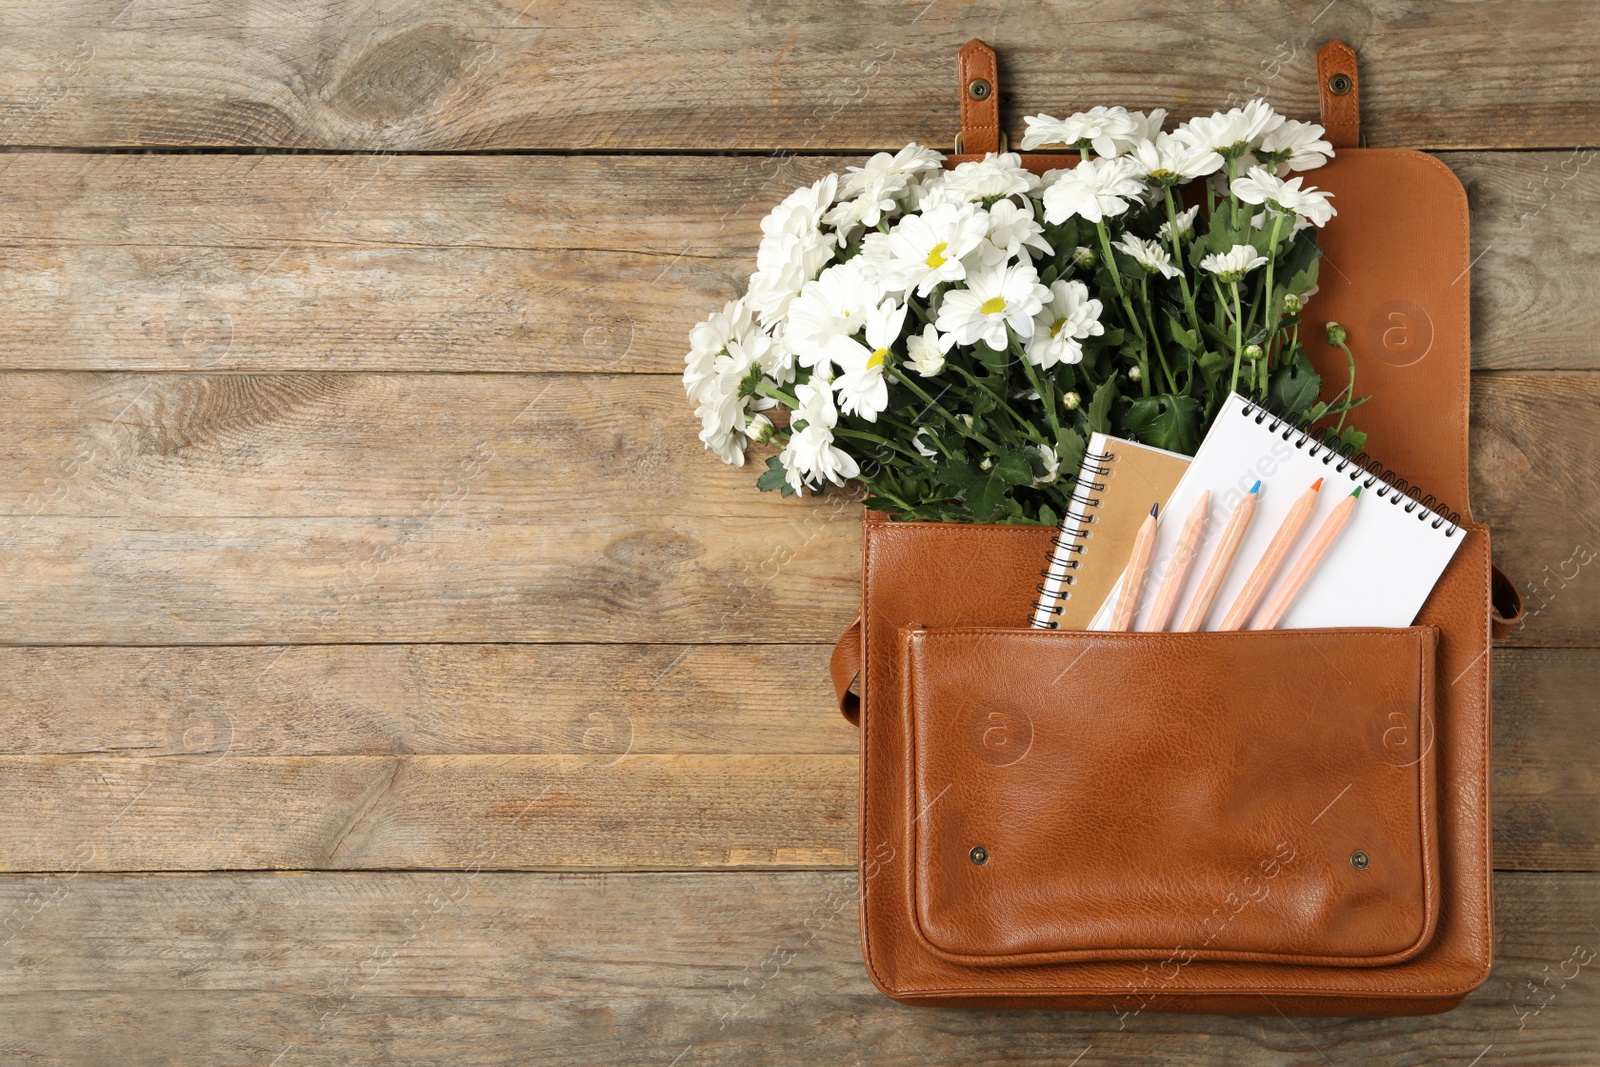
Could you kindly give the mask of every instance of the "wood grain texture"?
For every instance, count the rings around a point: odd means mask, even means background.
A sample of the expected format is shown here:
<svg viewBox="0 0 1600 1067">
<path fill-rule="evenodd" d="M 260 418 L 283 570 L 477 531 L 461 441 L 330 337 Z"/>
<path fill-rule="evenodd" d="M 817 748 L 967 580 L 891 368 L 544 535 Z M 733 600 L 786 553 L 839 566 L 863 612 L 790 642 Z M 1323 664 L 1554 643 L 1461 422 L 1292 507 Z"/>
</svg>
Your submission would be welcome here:
<svg viewBox="0 0 1600 1067">
<path fill-rule="evenodd" d="M 25 756 L 0 757 L 0 870 L 55 871 L 76 868 L 83 849 L 93 850 L 86 870 L 335 869 L 450 869 L 474 862 L 506 869 L 682 869 L 700 867 L 848 867 L 856 861 L 856 756 L 628 755 L 622 738 L 611 738 L 598 754 L 560 756 L 232 757 L 223 753 L 165 759 Z"/>
<path fill-rule="evenodd" d="M 487 795 L 524 796 L 532 781 L 566 783 L 584 800 L 572 818 L 537 821 L 539 841 L 502 846 L 508 865 L 586 865 L 595 806 L 635 779 L 604 765 L 625 756 L 695 755 L 698 774 L 662 778 L 684 788 L 713 789 L 714 756 L 835 755 L 838 761 L 767 759 L 763 785 L 802 812 L 792 828 L 775 816 L 774 841 L 815 831 L 809 863 L 851 862 L 858 733 L 832 707 L 824 646 L 346 646 L 281 648 L 0 648 L 0 755 L 99 758 L 14 760 L 6 767 L 26 784 L 0 794 L 17 802 L 15 817 L 0 819 L 1 866 L 47 868 L 65 863 L 57 844 L 92 838 L 116 850 L 96 861 L 176 867 L 286 864 L 316 866 L 332 855 L 356 798 L 397 765 L 391 760 L 319 762 L 286 757 L 427 756 L 425 777 L 396 780 L 340 854 L 358 865 L 447 866 L 501 822 Z M 1600 656 L 1588 649 L 1504 649 L 1494 655 L 1494 812 L 1497 866 L 1507 869 L 1600 869 L 1600 726 L 1590 696 L 1600 685 Z M 623 822 L 610 851 L 660 863 L 659 827 L 647 807 L 678 794 L 622 798 Z M 131 852 L 127 840 L 181 822 L 208 829 L 204 835 L 179 834 L 152 855 Z M 415 811 L 432 803 L 440 835 L 419 834 Z M 302 799 L 263 814 L 279 781 Z M 740 763 L 724 771 L 737 788 L 751 783 Z M 545 761 L 446 758 L 536 755 Z M 851 816 L 817 821 L 807 813 L 821 810 Z M 516 828 L 533 830 L 535 805 Z M 241 795 L 262 800 L 238 807 Z M 258 851 L 239 851 L 247 837 Z"/>
<path fill-rule="evenodd" d="M 9 644 L 252 644 L 451 641 L 666 642 L 749 641 L 821 643 L 844 629 L 859 601 L 859 508 L 842 497 L 785 500 L 753 489 L 754 468 L 727 468 L 701 448 L 677 380 L 666 376 L 340 375 L 79 375 L 14 373 L 0 376 L 0 403 L 15 414 L 0 426 L 0 460 L 9 470 L 0 497 L 0 620 Z M 1600 644 L 1596 568 L 1580 562 L 1599 548 L 1600 504 L 1586 487 L 1597 458 L 1600 373 L 1493 373 L 1474 377 L 1472 458 L 1473 514 L 1494 526 L 1496 556 L 1541 609 L 1511 640 L 1524 646 Z"/>
<path fill-rule="evenodd" d="M 852 873 L 505 875 L 468 868 L 448 873 L 0 878 L 0 1052 L 9 1062 L 153 1065 L 448 1064 L 458 1067 L 596 1064 L 886 1064 L 996 1063 L 1218 1067 L 1380 1063 L 1392 1067 L 1458 1063 L 1587 1067 L 1600 1040 L 1600 963 L 1575 964 L 1596 949 L 1600 886 L 1596 875 L 1500 874 L 1496 880 L 1499 952 L 1489 981 L 1449 1014 L 1417 1018 L 1349 1020 L 1093 1013 L 960 1011 L 902 1007 L 873 990 L 860 960 Z"/>
<path fill-rule="evenodd" d="M 16 0 L 0 20 L 0 129 L 13 145 L 233 145 L 375 150 L 574 149 L 811 149 L 897 145 L 908 138 L 948 145 L 956 124 L 955 52 L 969 37 L 982 36 L 1003 56 L 1004 122 L 1020 132 L 1022 114 L 1110 103 L 1198 112 L 1263 94 L 1293 115 L 1315 114 L 1314 50 L 1327 38 L 1342 37 L 1360 52 L 1365 130 L 1374 145 L 1556 147 L 1593 143 L 1598 91 L 1589 76 L 1597 22 L 1592 6 L 1573 1 L 1408 4 L 1402 0 L 1308 0 L 1269 6 L 1233 1 L 1190 13 L 1150 0 L 1098 0 L 1066 10 L 1035 0 L 1004 7 L 951 0 L 829 0 L 800 9 L 702 0 L 645 8 L 474 0 L 449 6 L 291 0 L 263 11 L 244 3 L 125 5 L 118 0 Z"/>
<path fill-rule="evenodd" d="M 57 754 L 138 756 L 507 755 L 856 754 L 858 733 L 833 707 L 826 665 L 831 648 L 820 645 L 492 645 L 339 645 L 149 648 L 0 648 L 0 755 Z"/>
<path fill-rule="evenodd" d="M 23 369 L 529 371 L 679 371 L 690 326 L 743 291 L 753 263 L 761 216 L 790 190 L 860 158 L 236 156 L 21 153 L 0 156 L 0 301 L 8 309 L 8 328 L 0 334 L 0 366 Z M 1600 251 L 1600 170 L 1585 151 L 1541 153 L 1448 153 L 1445 157 L 1468 190 L 1473 212 L 1474 364 L 1481 368 L 1600 368 L 1600 313 L 1586 295 L 1587 266 Z"/>
</svg>

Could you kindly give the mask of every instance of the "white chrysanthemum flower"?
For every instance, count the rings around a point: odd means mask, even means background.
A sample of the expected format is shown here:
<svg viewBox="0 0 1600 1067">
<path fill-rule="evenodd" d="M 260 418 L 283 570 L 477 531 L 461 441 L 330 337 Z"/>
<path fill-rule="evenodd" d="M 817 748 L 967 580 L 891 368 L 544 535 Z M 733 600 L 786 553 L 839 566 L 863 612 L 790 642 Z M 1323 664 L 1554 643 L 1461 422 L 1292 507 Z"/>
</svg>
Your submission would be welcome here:
<svg viewBox="0 0 1600 1067">
<path fill-rule="evenodd" d="M 1076 216 L 1095 223 L 1119 215 L 1127 210 L 1129 200 L 1143 195 L 1146 187 L 1135 177 L 1136 165 L 1125 157 L 1085 160 L 1074 168 L 1065 171 L 1044 191 L 1045 220 L 1056 225 Z"/>
<path fill-rule="evenodd" d="M 1323 166 L 1334 153 L 1332 144 L 1322 138 L 1326 130 L 1320 125 L 1286 118 L 1281 125 L 1263 135 L 1258 152 L 1277 163 L 1275 173 L 1281 176 L 1289 172 L 1311 169 Z"/>
<path fill-rule="evenodd" d="M 751 314 L 744 298 L 726 303 L 722 311 L 712 313 L 706 320 L 693 327 L 690 332 L 690 351 L 685 355 L 684 388 L 690 399 L 698 401 L 707 383 L 716 373 L 716 358 L 724 353 L 729 343 L 743 338 L 754 329 Z"/>
<path fill-rule="evenodd" d="M 940 334 L 934 324 L 928 322 L 920 334 L 913 333 L 907 338 L 908 362 L 922 377 L 933 377 L 940 373 L 946 363 L 946 354 L 955 341 L 953 336 Z"/>
<path fill-rule="evenodd" d="M 1176 219 L 1178 226 L 1178 237 L 1183 238 L 1191 236 L 1194 230 L 1194 224 L 1200 205 L 1194 205 L 1182 212 L 1176 214 Z M 1162 223 L 1158 230 L 1158 234 L 1161 240 L 1170 244 L 1172 240 L 1171 221 Z"/>
<path fill-rule="evenodd" d="M 1166 247 L 1155 241 L 1140 238 L 1131 233 L 1126 233 L 1112 246 L 1130 255 L 1147 273 L 1158 273 L 1169 279 L 1177 276 L 1181 272 L 1173 265 L 1170 253 Z"/>
<path fill-rule="evenodd" d="M 1214 173 L 1223 167 L 1225 162 L 1221 155 L 1208 147 L 1195 144 L 1174 134 L 1160 133 L 1154 141 L 1142 141 L 1130 146 L 1127 156 L 1137 164 L 1136 173 L 1145 180 L 1161 185 L 1174 186 Z"/>
<path fill-rule="evenodd" d="M 1062 119 L 1043 114 L 1025 117 L 1026 131 L 1022 141 L 1022 149 L 1029 150 L 1048 144 L 1058 144 L 1082 150 L 1087 145 L 1102 157 L 1111 157 L 1119 154 L 1127 140 L 1136 136 L 1143 127 L 1125 108 L 1098 106 Z"/>
<path fill-rule="evenodd" d="M 1043 255 L 1053 255 L 1053 249 L 1043 236 L 1043 228 L 1035 218 L 1030 202 L 1028 207 L 1022 207 L 1012 200 L 1001 200 L 990 206 L 987 215 L 988 228 L 985 241 L 977 247 L 976 265 L 992 266 L 1026 255 L 1025 249 L 1032 249 Z"/>
<path fill-rule="evenodd" d="M 862 167 L 849 167 L 839 192 L 842 201 L 824 216 L 824 221 L 839 229 L 842 235 L 857 226 L 876 227 L 882 219 L 896 213 L 910 193 L 913 180 L 922 172 L 940 169 L 943 158 L 940 153 L 912 142 L 894 155 L 884 152 L 877 153 Z"/>
<path fill-rule="evenodd" d="M 1147 112 L 1131 111 L 1127 113 L 1134 127 L 1133 131 L 1124 139 L 1119 139 L 1120 154 L 1124 153 L 1138 142 L 1155 140 L 1162 132 L 1162 128 L 1168 113 L 1165 109 L 1158 108 Z"/>
<path fill-rule="evenodd" d="M 1082 339 L 1105 333 L 1100 318 L 1103 307 L 1101 301 L 1090 298 L 1087 286 L 1083 282 L 1058 280 L 1049 289 L 1050 299 L 1041 309 L 1037 317 L 1032 337 L 1028 341 L 1025 349 L 1028 360 L 1042 369 L 1049 369 L 1060 363 L 1077 364 L 1083 357 Z"/>
<path fill-rule="evenodd" d="M 970 345 L 981 340 L 992 349 L 1003 350 L 1008 346 L 1007 327 L 1025 341 L 1034 333 L 1034 318 L 1050 295 L 1050 290 L 1039 284 L 1038 276 L 1030 262 L 1020 262 L 1003 268 L 975 272 L 967 278 L 967 288 L 946 291 L 935 324 L 939 331 L 954 335 L 957 344 Z"/>
<path fill-rule="evenodd" d="M 763 238 L 757 253 L 757 271 L 751 276 L 746 299 L 765 325 L 771 326 L 781 321 L 789 305 L 808 281 L 813 280 L 834 257 L 836 246 L 834 239 L 817 230 L 806 234 L 781 233 Z"/>
<path fill-rule="evenodd" d="M 1291 213 L 1303 216 L 1319 227 L 1325 225 L 1337 212 L 1329 202 L 1331 195 L 1314 187 L 1300 188 L 1304 178 L 1298 176 L 1286 181 L 1259 167 L 1251 167 L 1246 176 L 1233 180 L 1231 192 L 1243 202 L 1254 204 L 1265 204 L 1285 213 Z"/>
<path fill-rule="evenodd" d="M 934 188 L 929 195 L 942 202 L 961 201 L 970 202 L 986 199 L 1031 193 L 1039 187 L 1039 179 L 1021 165 L 1020 155 L 1009 152 L 1004 154 L 989 153 L 982 160 L 963 162 L 945 174 L 943 182 Z"/>
<path fill-rule="evenodd" d="M 906 216 L 899 220 L 888 235 L 889 262 L 884 275 L 892 286 L 926 296 L 939 284 L 961 280 L 967 275 L 964 260 L 984 239 L 989 227 L 987 213 L 970 204 L 943 203 L 930 207 L 919 214 Z"/>
<path fill-rule="evenodd" d="M 775 236 L 780 234 L 805 235 L 817 230 L 824 214 L 835 199 L 839 175 L 830 173 L 808 187 L 801 187 L 790 194 L 764 217 L 760 225 L 764 236 Z"/>
<path fill-rule="evenodd" d="M 1213 253 L 1202 258 L 1200 265 L 1202 269 L 1217 275 L 1221 282 L 1235 282 L 1241 279 L 1250 271 L 1265 264 L 1268 260 L 1266 256 L 1260 254 L 1254 246 L 1246 244 L 1236 244 L 1224 253 Z"/>
<path fill-rule="evenodd" d="M 1033 478 L 1032 485 L 1036 487 L 1054 483 L 1059 479 L 1061 462 L 1056 449 L 1048 445 L 1036 445 L 1035 448 L 1040 456 L 1045 468 L 1044 475 Z"/>
<path fill-rule="evenodd" d="M 834 445 L 833 431 L 838 416 L 831 391 L 826 384 L 807 382 L 796 387 L 796 396 L 799 403 L 792 417 L 792 425 L 804 423 L 803 427 L 793 432 L 780 457 L 786 470 L 788 483 L 798 492 L 808 482 L 830 481 L 839 485 L 859 474 L 859 467 L 854 458 Z"/>
<path fill-rule="evenodd" d="M 911 442 L 914 449 L 925 458 L 932 458 L 938 455 L 937 450 L 931 446 L 934 439 L 932 434 L 927 427 L 920 427 L 914 435 Z M 924 443 L 925 435 L 929 443 Z"/>
<path fill-rule="evenodd" d="M 1175 136 L 1219 153 L 1225 157 L 1234 157 L 1246 150 L 1261 137 L 1282 125 L 1284 121 L 1264 100 L 1254 99 L 1241 108 L 1235 108 L 1225 113 L 1217 112 L 1208 117 L 1202 116 L 1194 118 L 1178 127 Z"/>
<path fill-rule="evenodd" d="M 892 260 L 889 234 L 876 230 L 870 230 L 863 235 L 859 253 L 849 261 L 856 263 L 866 277 L 885 293 L 904 290 L 889 273 Z"/>
<path fill-rule="evenodd" d="M 895 154 L 881 152 L 874 155 L 861 167 L 849 166 L 839 196 L 847 198 L 858 197 L 873 191 L 887 188 L 896 190 L 895 195 L 904 190 L 918 174 L 940 169 L 944 157 L 937 151 L 912 142 Z"/>
<path fill-rule="evenodd" d="M 888 406 L 888 393 L 884 370 L 884 364 L 903 328 L 907 307 L 892 300 L 886 300 L 869 312 L 865 329 L 865 344 L 852 340 L 850 354 L 840 356 L 842 372 L 834 382 L 840 410 L 847 414 L 856 414 L 870 422 L 876 422 L 877 415 Z"/>
<path fill-rule="evenodd" d="M 743 395 L 743 385 L 746 378 L 766 357 L 772 343 L 769 337 L 757 330 L 751 330 L 743 338 L 729 341 L 721 354 L 716 357 L 712 375 L 700 384 L 695 414 L 703 422 L 699 439 L 709 448 L 715 450 L 725 463 L 742 466 L 746 441 L 744 433 L 751 409 L 774 406 L 770 398 Z"/>
<path fill-rule="evenodd" d="M 824 380 L 832 380 L 832 363 L 843 354 L 848 356 L 854 343 L 851 338 L 865 325 L 868 311 L 882 298 L 878 288 L 854 260 L 826 268 L 816 280 L 808 282 L 790 306 L 786 319 L 784 341 L 802 366 L 809 367 Z"/>
</svg>

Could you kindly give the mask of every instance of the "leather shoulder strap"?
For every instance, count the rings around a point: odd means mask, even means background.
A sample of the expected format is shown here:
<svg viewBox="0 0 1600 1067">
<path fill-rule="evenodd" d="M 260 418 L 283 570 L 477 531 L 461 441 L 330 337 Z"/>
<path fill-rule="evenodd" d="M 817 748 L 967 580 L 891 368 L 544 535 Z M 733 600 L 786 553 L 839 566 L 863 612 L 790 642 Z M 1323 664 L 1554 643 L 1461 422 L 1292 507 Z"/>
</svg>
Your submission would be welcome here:
<svg viewBox="0 0 1600 1067">
<path fill-rule="evenodd" d="M 1320 120 L 1325 130 L 1326 140 L 1336 149 L 1360 147 L 1359 83 L 1356 52 L 1342 41 L 1330 40 L 1318 50 L 1316 58 L 1319 87 Z"/>
<path fill-rule="evenodd" d="M 960 81 L 960 111 L 961 129 L 957 139 L 956 153 L 980 155 L 1003 150 L 998 101 L 999 95 L 997 58 L 995 51 L 975 37 L 961 48 L 958 54 L 958 69 Z"/>
<path fill-rule="evenodd" d="M 861 620 L 859 615 L 837 641 L 830 660 L 830 671 L 840 711 L 848 721 L 859 727 L 860 698 L 850 688 L 860 673 L 862 654 Z"/>
</svg>

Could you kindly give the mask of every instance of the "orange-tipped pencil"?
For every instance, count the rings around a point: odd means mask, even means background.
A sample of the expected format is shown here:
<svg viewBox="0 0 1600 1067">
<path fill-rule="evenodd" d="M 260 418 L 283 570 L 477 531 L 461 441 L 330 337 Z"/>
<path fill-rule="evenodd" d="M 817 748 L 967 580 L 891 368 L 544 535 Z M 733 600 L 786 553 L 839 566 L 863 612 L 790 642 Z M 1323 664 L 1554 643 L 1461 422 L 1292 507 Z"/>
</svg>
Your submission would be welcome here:
<svg viewBox="0 0 1600 1067">
<path fill-rule="evenodd" d="M 1180 632 L 1192 632 L 1200 629 L 1211 609 L 1217 594 L 1256 511 L 1261 483 L 1258 479 L 1250 491 L 1237 504 L 1223 533 L 1217 549 L 1204 574 L 1190 606 L 1176 629 Z"/>
<path fill-rule="evenodd" d="M 1362 488 L 1358 486 L 1335 507 L 1294 565 L 1283 583 L 1263 608 L 1251 625 L 1251 629 L 1270 629 L 1275 627 L 1351 518 Z"/>
<path fill-rule="evenodd" d="M 1192 510 L 1182 530 L 1167 573 L 1157 597 L 1145 629 L 1152 631 L 1165 631 L 1175 609 L 1178 596 L 1194 559 L 1209 511 L 1210 491 L 1205 489 Z"/>
<path fill-rule="evenodd" d="M 1143 584 L 1156 537 L 1158 509 L 1159 505 L 1152 505 L 1150 513 L 1142 523 L 1136 536 L 1115 611 L 1109 629 L 1113 631 L 1128 631 L 1138 604 L 1140 589 Z"/>
<path fill-rule="evenodd" d="M 1219 627 L 1223 631 L 1238 630 L 1255 610 L 1313 510 L 1323 479 L 1319 478 L 1293 505 L 1260 561 L 1224 617 Z"/>
</svg>

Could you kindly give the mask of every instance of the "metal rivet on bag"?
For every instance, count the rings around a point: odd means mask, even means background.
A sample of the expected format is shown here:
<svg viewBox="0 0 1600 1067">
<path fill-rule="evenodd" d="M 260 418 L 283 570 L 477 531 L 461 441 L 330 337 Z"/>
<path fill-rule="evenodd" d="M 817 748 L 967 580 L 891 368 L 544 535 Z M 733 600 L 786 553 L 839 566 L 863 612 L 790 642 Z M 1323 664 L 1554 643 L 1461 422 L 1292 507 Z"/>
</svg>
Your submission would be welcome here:
<svg viewBox="0 0 1600 1067">
<path fill-rule="evenodd" d="M 1369 866 L 1370 860 L 1368 854 L 1361 850 L 1355 850 L 1350 857 L 1350 861 L 1353 867 L 1358 870 L 1365 870 Z"/>
<path fill-rule="evenodd" d="M 1344 73 L 1335 73 L 1329 78 L 1328 85 L 1329 91 L 1335 95 L 1340 96 L 1348 94 L 1353 87 L 1353 82 L 1349 75 Z"/>
<path fill-rule="evenodd" d="M 972 862 L 977 865 L 982 865 L 988 860 L 988 851 L 982 846 L 974 846 L 969 853 L 969 857 Z"/>
<path fill-rule="evenodd" d="M 988 98 L 992 91 L 992 86 L 988 81 L 980 78 L 969 83 L 968 92 L 971 99 L 980 101 Z"/>
</svg>

